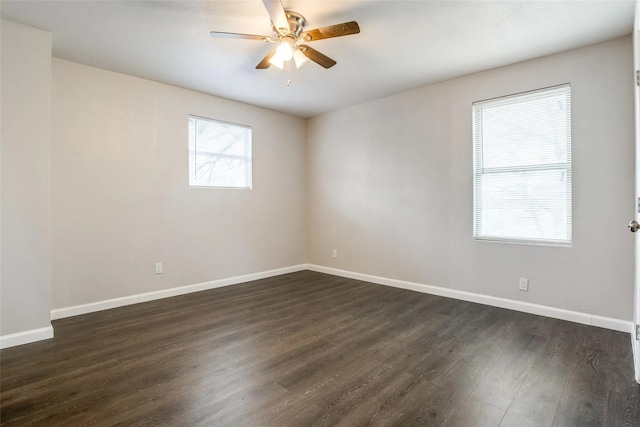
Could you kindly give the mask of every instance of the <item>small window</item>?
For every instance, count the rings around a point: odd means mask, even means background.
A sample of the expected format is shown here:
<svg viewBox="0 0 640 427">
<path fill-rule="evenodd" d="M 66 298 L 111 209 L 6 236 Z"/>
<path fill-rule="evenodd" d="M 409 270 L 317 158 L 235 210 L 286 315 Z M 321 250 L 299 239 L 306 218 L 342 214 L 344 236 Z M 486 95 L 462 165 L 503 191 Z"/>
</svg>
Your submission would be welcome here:
<svg viewBox="0 0 640 427">
<path fill-rule="evenodd" d="M 189 185 L 195 187 L 241 188 L 250 189 L 252 184 L 251 173 L 252 169 L 251 150 L 251 144 L 252 132 L 250 127 L 191 116 L 189 120 Z"/>
<path fill-rule="evenodd" d="M 572 239 L 571 104 L 570 85 L 560 86 L 473 103 L 474 179 L 474 239 L 483 240 L 570 246 Z"/>
</svg>

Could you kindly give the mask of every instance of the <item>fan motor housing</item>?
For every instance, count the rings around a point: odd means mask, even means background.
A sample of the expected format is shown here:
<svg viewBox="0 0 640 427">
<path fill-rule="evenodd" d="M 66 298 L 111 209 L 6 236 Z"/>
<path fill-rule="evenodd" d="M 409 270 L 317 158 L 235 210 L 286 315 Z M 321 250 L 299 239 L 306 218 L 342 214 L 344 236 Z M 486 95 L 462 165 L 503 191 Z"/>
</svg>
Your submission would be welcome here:
<svg viewBox="0 0 640 427">
<path fill-rule="evenodd" d="M 298 13 L 293 11 L 285 10 L 285 12 L 289 25 L 289 31 L 287 35 L 295 36 L 295 38 L 299 37 L 303 30 L 306 23 L 306 19 L 302 15 Z"/>
</svg>

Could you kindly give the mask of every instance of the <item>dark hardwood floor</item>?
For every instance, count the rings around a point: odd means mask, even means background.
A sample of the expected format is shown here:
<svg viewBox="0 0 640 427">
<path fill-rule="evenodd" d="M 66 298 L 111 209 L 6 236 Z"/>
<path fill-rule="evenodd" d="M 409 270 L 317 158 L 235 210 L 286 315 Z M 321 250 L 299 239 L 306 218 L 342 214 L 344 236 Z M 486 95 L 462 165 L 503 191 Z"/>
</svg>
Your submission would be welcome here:
<svg viewBox="0 0 640 427">
<path fill-rule="evenodd" d="M 157 425 L 180 426 L 442 425 L 455 426 L 640 426 L 640 387 L 634 382 L 629 334 L 311 272 L 305 271 L 279 277 L 54 321 L 55 339 L 0 351 L 0 382 L 1 422 L 3 426 Z"/>
</svg>

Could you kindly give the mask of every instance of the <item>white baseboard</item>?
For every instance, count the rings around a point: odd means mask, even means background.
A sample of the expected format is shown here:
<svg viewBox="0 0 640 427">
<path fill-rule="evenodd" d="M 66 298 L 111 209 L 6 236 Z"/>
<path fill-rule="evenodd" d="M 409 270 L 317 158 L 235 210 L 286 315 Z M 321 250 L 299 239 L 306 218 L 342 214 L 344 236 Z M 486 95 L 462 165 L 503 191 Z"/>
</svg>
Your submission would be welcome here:
<svg viewBox="0 0 640 427">
<path fill-rule="evenodd" d="M 51 326 L 16 333 L 0 336 L 0 349 L 12 347 L 52 338 L 54 337 L 54 330 L 52 326 Z"/>
<path fill-rule="evenodd" d="M 365 281 L 378 284 L 461 300 L 533 314 L 590 325 L 623 332 L 630 333 L 633 328 L 633 322 L 594 315 L 547 306 L 458 290 L 399 280 L 359 273 L 311 264 L 306 264 L 309 270 Z"/>
<path fill-rule="evenodd" d="M 195 284 L 150 292 L 79 305 L 51 310 L 51 319 L 54 320 L 114 308 L 155 300 L 201 291 L 222 287 L 275 276 L 305 270 L 307 265 L 299 265 L 233 277 Z"/>
<path fill-rule="evenodd" d="M 123 297 L 63 308 L 51 310 L 51 319 L 54 320 L 139 303 L 211 289 L 222 287 L 304 270 L 309 270 L 404 289 L 497 307 L 600 327 L 627 333 L 635 334 L 633 322 L 525 302 L 441 287 L 371 275 L 311 264 L 299 265 L 190 285 Z M 23 344 L 53 337 L 53 328 L 44 328 L 42 329 L 0 337 L 0 348 Z M 634 349 L 637 359 L 640 354 L 640 343 L 634 340 Z M 640 371 L 636 378 L 640 383 Z"/>
<path fill-rule="evenodd" d="M 640 384 L 640 342 L 635 337 L 635 331 L 631 332 L 632 348 L 634 360 L 635 378 L 636 382 Z"/>
</svg>

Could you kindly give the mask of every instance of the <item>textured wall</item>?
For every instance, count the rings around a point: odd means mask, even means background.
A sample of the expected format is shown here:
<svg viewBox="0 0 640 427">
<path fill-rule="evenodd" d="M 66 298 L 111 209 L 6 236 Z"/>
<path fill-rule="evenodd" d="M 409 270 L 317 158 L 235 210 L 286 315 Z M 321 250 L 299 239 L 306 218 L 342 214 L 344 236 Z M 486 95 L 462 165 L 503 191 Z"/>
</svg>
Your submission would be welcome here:
<svg viewBox="0 0 640 427">
<path fill-rule="evenodd" d="M 3 20 L 1 24 L 1 85 L 2 89 L 1 108 L 1 232 L 0 336 L 50 327 L 50 229 L 49 220 L 50 212 L 49 161 L 51 134 L 51 33 Z"/>
<path fill-rule="evenodd" d="M 463 77 L 332 112 L 310 120 L 308 134 L 308 164 L 309 172 L 308 220 L 309 234 L 308 259 L 310 263 L 357 272 L 512 299 L 631 321 L 633 304 L 633 237 L 625 228 L 634 211 L 634 167 L 632 61 L 631 36 L 617 40 Z M 472 239 L 472 101 L 571 82 L 572 98 L 573 194 L 573 248 L 480 242 Z M 530 278 L 529 292 L 517 290 L 518 277 Z M 331 259 L 332 249 L 338 249 L 339 259 Z"/>
<path fill-rule="evenodd" d="M 52 308 L 61 308 L 301 264 L 306 260 L 305 198 L 305 154 L 306 120 L 158 83 L 77 64 L 53 58 L 52 223 L 53 267 Z M 188 114 L 247 125 L 253 128 L 253 190 L 188 188 Z M 154 275 L 155 261 L 163 262 L 164 274 Z"/>
</svg>

